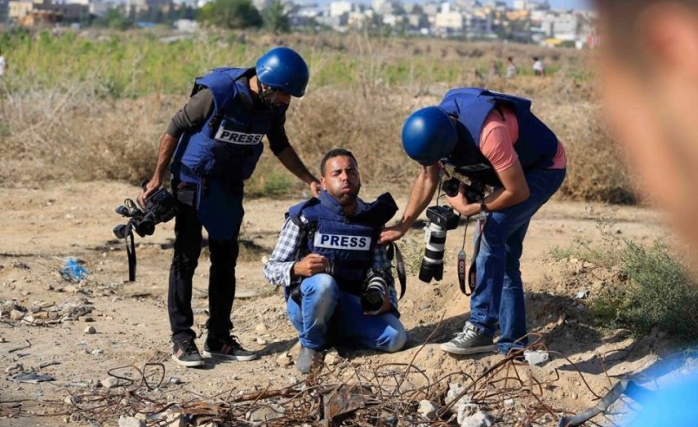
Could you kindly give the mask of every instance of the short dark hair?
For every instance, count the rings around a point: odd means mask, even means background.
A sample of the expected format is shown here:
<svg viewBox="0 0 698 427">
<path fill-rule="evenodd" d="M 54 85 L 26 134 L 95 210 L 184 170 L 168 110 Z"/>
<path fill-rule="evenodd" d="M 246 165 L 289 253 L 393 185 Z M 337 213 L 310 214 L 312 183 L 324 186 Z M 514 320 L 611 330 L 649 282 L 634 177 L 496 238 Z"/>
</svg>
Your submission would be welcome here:
<svg viewBox="0 0 698 427">
<path fill-rule="evenodd" d="M 338 149 L 333 149 L 326 153 L 322 158 L 320 166 L 321 176 L 325 175 L 326 162 L 330 159 L 335 157 L 344 156 L 352 158 L 358 169 L 358 163 L 356 159 L 351 151 L 345 149 L 337 148 Z"/>
</svg>

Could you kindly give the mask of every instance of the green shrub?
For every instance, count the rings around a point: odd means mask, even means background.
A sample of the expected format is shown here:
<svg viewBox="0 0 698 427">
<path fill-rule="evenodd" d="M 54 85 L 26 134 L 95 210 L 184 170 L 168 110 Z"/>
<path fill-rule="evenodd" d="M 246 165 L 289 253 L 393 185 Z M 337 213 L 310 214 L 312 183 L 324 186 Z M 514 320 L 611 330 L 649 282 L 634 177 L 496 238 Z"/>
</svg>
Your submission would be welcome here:
<svg viewBox="0 0 698 427">
<path fill-rule="evenodd" d="M 620 254 L 622 272 L 630 279 L 625 283 L 605 287 L 599 296 L 593 300 L 591 306 L 592 312 L 600 321 L 607 322 L 608 326 L 628 328 L 639 334 L 647 334 L 652 328 L 657 327 L 679 338 L 689 339 L 698 337 L 698 322 L 695 313 L 698 306 L 698 294 L 695 285 L 686 269 L 678 259 L 670 253 L 665 244 L 660 239 L 648 248 L 624 239 L 624 245 Z"/>
</svg>

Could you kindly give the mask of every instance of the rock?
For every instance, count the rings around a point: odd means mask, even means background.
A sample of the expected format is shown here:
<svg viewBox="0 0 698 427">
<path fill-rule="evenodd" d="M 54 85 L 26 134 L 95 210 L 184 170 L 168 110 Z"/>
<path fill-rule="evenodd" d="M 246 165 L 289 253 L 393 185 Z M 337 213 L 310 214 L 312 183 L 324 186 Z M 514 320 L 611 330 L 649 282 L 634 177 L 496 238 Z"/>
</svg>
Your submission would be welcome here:
<svg viewBox="0 0 698 427">
<path fill-rule="evenodd" d="M 255 423 L 259 422 L 268 421 L 279 418 L 281 414 L 274 409 L 268 406 L 264 406 L 254 409 L 247 413 L 247 419 L 251 422 Z"/>
<path fill-rule="evenodd" d="M 5 373 L 10 374 L 18 373 L 19 372 L 23 372 L 24 370 L 23 364 L 19 363 L 17 363 L 9 366 L 5 369 Z"/>
<path fill-rule="evenodd" d="M 294 363 L 293 362 L 293 361 L 290 354 L 288 353 L 282 353 L 277 359 L 276 361 L 278 366 L 285 367 L 289 366 Z"/>
<path fill-rule="evenodd" d="M 541 350 L 532 351 L 528 350 L 524 352 L 524 357 L 527 362 L 531 365 L 537 366 L 543 364 L 549 360 L 549 353 Z"/>
<path fill-rule="evenodd" d="M 256 332 L 261 333 L 267 332 L 268 329 L 264 323 L 260 323 L 256 325 L 254 329 Z"/>
<path fill-rule="evenodd" d="M 117 387 L 119 383 L 118 379 L 113 377 L 110 377 L 100 381 L 100 383 L 103 387 L 108 389 L 112 388 Z"/>
<path fill-rule="evenodd" d="M 145 422 L 134 417 L 127 417 L 123 415 L 121 415 L 118 421 L 118 426 L 121 427 L 144 427 L 146 426 Z"/>
<path fill-rule="evenodd" d="M 96 333 L 96 329 L 92 326 L 88 326 L 84 331 L 84 334 L 94 334 Z"/>
<path fill-rule="evenodd" d="M 342 359 L 339 355 L 337 351 L 334 349 L 327 353 L 327 354 L 324 359 L 324 363 L 328 365 L 335 365 L 339 363 Z"/>
<path fill-rule="evenodd" d="M 21 311 L 14 309 L 10 311 L 10 319 L 13 320 L 22 320 L 25 315 L 25 313 Z"/>
<path fill-rule="evenodd" d="M 436 418 L 436 414 L 438 410 L 438 406 L 432 402 L 428 400 L 421 400 L 419 403 L 418 412 L 423 416 L 430 420 L 434 420 Z"/>
<path fill-rule="evenodd" d="M 260 345 L 264 345 L 267 344 L 267 341 L 261 338 L 257 337 L 256 339 L 256 343 Z"/>
</svg>

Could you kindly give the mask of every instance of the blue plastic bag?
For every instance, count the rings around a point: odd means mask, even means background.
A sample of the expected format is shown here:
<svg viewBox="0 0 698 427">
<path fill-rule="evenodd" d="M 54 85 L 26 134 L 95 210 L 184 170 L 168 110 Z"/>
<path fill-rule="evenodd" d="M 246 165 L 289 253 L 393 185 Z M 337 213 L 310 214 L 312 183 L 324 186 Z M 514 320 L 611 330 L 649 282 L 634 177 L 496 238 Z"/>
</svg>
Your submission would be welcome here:
<svg viewBox="0 0 698 427">
<path fill-rule="evenodd" d="M 61 275 L 66 279 L 71 280 L 81 281 L 85 279 L 89 274 L 87 270 L 78 263 L 77 259 L 73 257 L 69 257 L 61 270 Z"/>
</svg>

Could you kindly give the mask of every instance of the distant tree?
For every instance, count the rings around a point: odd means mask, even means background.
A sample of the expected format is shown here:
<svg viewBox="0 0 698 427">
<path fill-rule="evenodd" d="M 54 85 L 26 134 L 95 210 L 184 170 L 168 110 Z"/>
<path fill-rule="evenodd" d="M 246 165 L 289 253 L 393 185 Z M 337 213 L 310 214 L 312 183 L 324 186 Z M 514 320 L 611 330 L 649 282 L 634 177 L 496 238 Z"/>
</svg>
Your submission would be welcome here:
<svg viewBox="0 0 698 427">
<path fill-rule="evenodd" d="M 197 15 L 197 20 L 204 23 L 224 28 L 233 29 L 240 29 L 254 27 L 261 27 L 263 23 L 262 17 L 257 9 L 253 5 L 251 0 L 215 0 L 208 3 L 200 9 Z"/>
<path fill-rule="evenodd" d="M 271 4 L 262 11 L 262 15 L 265 28 L 275 33 L 286 33 L 290 31 L 290 24 L 289 13 L 285 8 L 284 3 L 280 0 L 274 0 Z"/>
<path fill-rule="evenodd" d="M 107 27 L 122 30 L 130 29 L 133 25 L 133 21 L 127 17 L 121 9 L 117 8 L 112 8 L 107 10 L 101 18 L 97 19 L 93 22 L 93 25 Z"/>
</svg>

